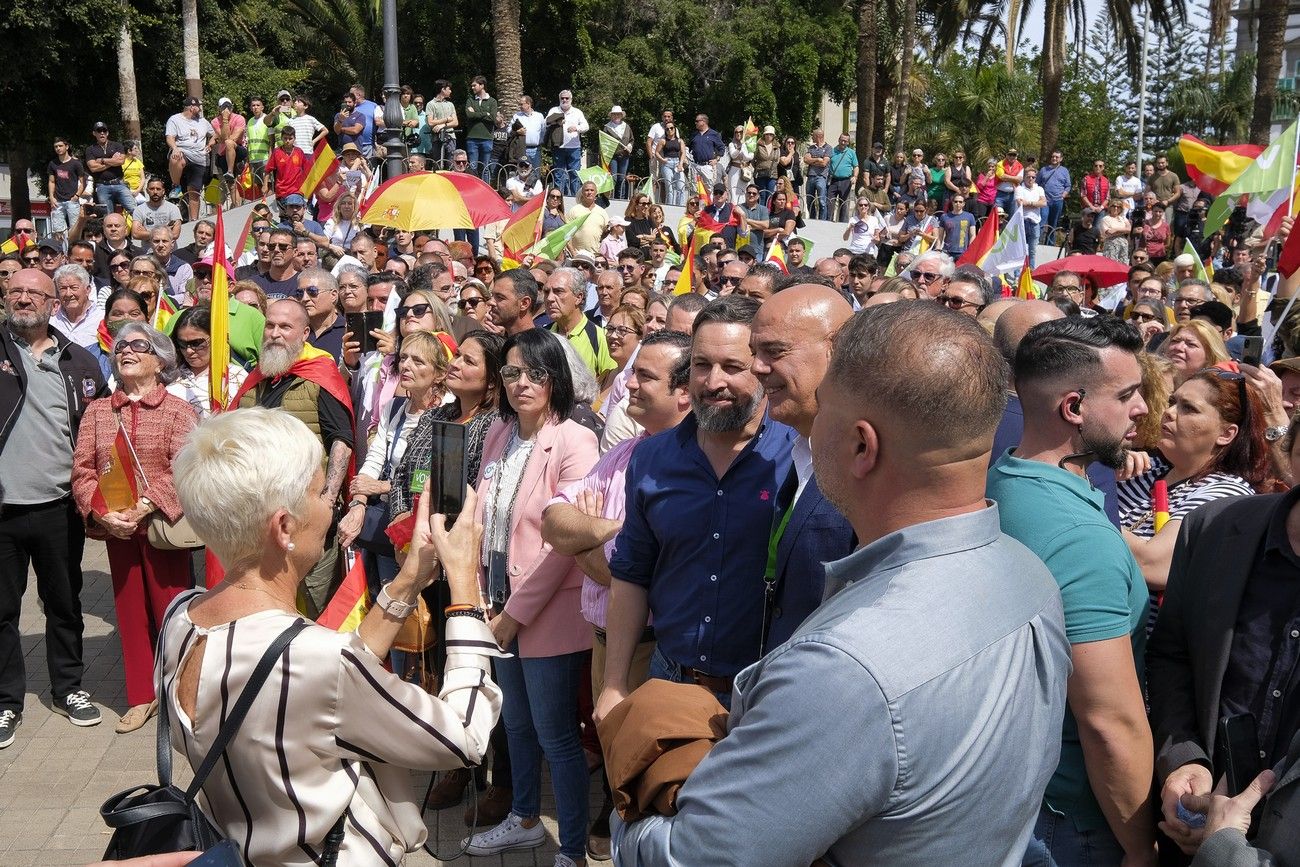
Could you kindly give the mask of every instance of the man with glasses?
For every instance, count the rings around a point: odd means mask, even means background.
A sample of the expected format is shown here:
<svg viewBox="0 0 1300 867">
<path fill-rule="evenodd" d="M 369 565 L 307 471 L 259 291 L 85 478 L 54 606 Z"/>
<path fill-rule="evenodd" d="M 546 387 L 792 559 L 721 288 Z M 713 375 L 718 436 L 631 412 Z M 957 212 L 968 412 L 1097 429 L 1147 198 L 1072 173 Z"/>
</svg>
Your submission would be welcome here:
<svg viewBox="0 0 1300 867">
<path fill-rule="evenodd" d="M 1110 181 L 1105 175 L 1105 162 L 1099 159 L 1093 162 L 1093 170 L 1081 179 L 1079 189 L 1083 212 L 1093 214 L 1094 220 L 1100 220 L 1104 214 L 1110 195 Z M 1132 195 L 1126 199 L 1126 208 L 1132 210 Z"/>
<path fill-rule="evenodd" d="M 134 194 L 126 185 L 122 168 L 126 160 L 126 150 L 121 143 L 111 140 L 107 123 L 98 120 L 92 127 L 93 143 L 87 146 L 84 153 L 85 165 L 94 183 L 94 192 L 96 203 L 107 210 L 111 210 L 120 205 L 124 213 L 132 211 L 136 206 Z"/>
<path fill-rule="evenodd" d="M 742 283 L 750 272 L 750 267 L 736 257 L 731 257 L 721 267 L 717 290 L 718 296 L 723 296 L 737 293 Z"/>
<path fill-rule="evenodd" d="M 1077 272 L 1062 270 L 1055 274 L 1044 296 L 1044 300 L 1067 299 L 1082 308 L 1084 306 L 1086 293 L 1082 278 Z"/>
<path fill-rule="evenodd" d="M 1191 309 L 1214 299 L 1210 286 L 1207 282 L 1198 278 L 1184 279 L 1179 285 L 1171 301 L 1176 323 L 1188 322 L 1192 317 Z"/>
<path fill-rule="evenodd" d="M 59 303 L 59 311 L 51 318 L 51 324 L 75 344 L 87 348 L 96 345 L 98 340 L 97 329 L 104 316 L 104 309 L 91 303 L 91 279 L 89 274 L 82 266 L 75 264 L 65 264 L 57 269 L 53 277 L 55 288 Z"/>
<path fill-rule="evenodd" d="M 82 686 L 83 669 L 81 592 L 84 527 L 71 497 L 72 458 L 79 424 L 87 403 L 109 393 L 95 358 L 50 325 L 57 301 L 53 281 L 37 269 L 22 269 L 11 277 L 4 299 L 9 317 L 0 330 L 0 471 L 5 497 L 0 510 L 0 748 L 9 747 L 22 720 L 26 677 L 18 623 L 30 566 L 35 573 L 39 598 L 45 618 L 45 646 L 53 710 L 78 726 L 95 726 L 103 718 Z"/>
<path fill-rule="evenodd" d="M 291 230 L 295 238 L 311 240 L 318 248 L 329 246 L 329 240 L 326 236 L 322 225 L 306 215 L 307 200 L 298 192 L 284 198 L 281 202 L 281 220 L 280 227 Z"/>
<path fill-rule="evenodd" d="M 533 101 L 529 95 L 521 95 L 519 102 L 519 109 L 512 118 L 510 124 L 511 129 L 517 121 L 522 127 L 524 132 L 524 154 L 531 166 L 540 167 L 540 155 L 539 151 L 545 128 L 545 119 L 540 112 L 534 111 Z"/>
<path fill-rule="evenodd" d="M 282 299 L 299 297 L 297 281 L 298 273 L 293 252 L 294 236 L 290 230 L 278 227 L 269 233 L 267 244 L 270 260 L 267 272 L 254 275 L 250 278 L 263 289 L 269 300 L 275 301 Z"/>
<path fill-rule="evenodd" d="M 624 290 L 639 286 L 651 291 L 647 284 L 647 273 L 643 258 L 639 250 L 628 248 L 619 253 L 616 268 L 621 278 Z"/>
<path fill-rule="evenodd" d="M 567 267 L 555 269 L 548 279 L 544 290 L 546 309 L 552 321 L 551 331 L 567 339 L 585 365 L 599 378 L 617 368 L 617 362 L 610 356 L 605 332 L 586 316 L 581 306 L 586 296 L 586 279 L 578 269 Z"/>
<path fill-rule="evenodd" d="M 96 255 L 96 276 L 104 280 L 110 280 L 112 276 L 109 265 L 114 256 L 121 254 L 133 257 L 142 252 L 128 238 L 125 214 L 111 213 L 103 218 L 103 237 L 97 246 Z"/>
<path fill-rule="evenodd" d="M 940 303 L 954 311 L 975 317 L 998 298 L 998 293 L 991 279 L 978 267 L 967 265 L 955 268 L 944 289 L 935 299 Z"/>
<path fill-rule="evenodd" d="M 342 356 L 345 321 L 338 311 L 338 284 L 330 272 L 318 267 L 302 271 L 298 278 L 297 286 L 303 306 L 308 315 L 310 330 L 307 343 L 331 354 L 337 364 Z"/>
<path fill-rule="evenodd" d="M 584 113 L 572 104 L 572 92 L 566 89 L 559 93 L 559 105 L 551 108 L 546 117 L 546 126 L 559 129 L 551 134 L 554 167 L 556 172 L 555 183 L 570 197 L 578 192 L 580 180 L 577 173 L 581 167 L 582 137 L 590 128 Z M 585 249 L 594 249 L 596 245 L 588 245 Z"/>
<path fill-rule="evenodd" d="M 945 253 L 932 250 L 917 257 L 911 264 L 910 276 L 929 298 L 936 298 L 941 294 L 954 270 L 953 260 Z"/>
</svg>

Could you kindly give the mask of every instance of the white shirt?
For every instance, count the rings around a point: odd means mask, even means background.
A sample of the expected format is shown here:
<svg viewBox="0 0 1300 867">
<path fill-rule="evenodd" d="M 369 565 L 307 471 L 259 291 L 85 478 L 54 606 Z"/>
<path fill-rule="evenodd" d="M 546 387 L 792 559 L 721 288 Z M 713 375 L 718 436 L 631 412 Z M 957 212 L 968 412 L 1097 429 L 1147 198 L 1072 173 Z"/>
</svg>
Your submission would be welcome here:
<svg viewBox="0 0 1300 867">
<path fill-rule="evenodd" d="M 558 113 L 562 113 L 564 117 L 562 124 L 564 136 L 561 148 L 581 148 L 581 134 L 589 131 L 589 124 L 582 111 L 571 106 L 567 112 L 562 112 L 558 106 L 553 108 L 547 113 L 548 118 Z M 570 132 L 568 127 L 575 127 L 576 131 Z"/>
<path fill-rule="evenodd" d="M 103 304 L 88 303 L 87 308 L 79 320 L 75 322 L 68 320 L 62 307 L 50 320 L 50 324 L 59 330 L 72 342 L 83 347 L 91 347 L 98 343 L 97 329 L 104 316 Z"/>
<path fill-rule="evenodd" d="M 507 191 L 525 199 L 530 199 L 541 193 L 542 188 L 540 180 L 535 180 L 530 186 L 516 175 L 508 178 L 506 182 Z"/>
<path fill-rule="evenodd" d="M 811 450 L 810 438 L 800 436 L 793 443 L 791 456 L 798 481 L 796 493 L 792 505 L 797 502 L 813 475 L 813 458 Z"/>
<path fill-rule="evenodd" d="M 309 156 L 313 154 L 314 149 L 313 140 L 316 134 L 325 128 L 317 119 L 307 113 L 303 115 L 294 117 L 288 120 L 287 125 L 295 129 L 296 136 L 295 141 L 295 147 Z"/>
<path fill-rule="evenodd" d="M 1137 175 L 1131 176 L 1121 175 L 1116 177 L 1112 186 L 1112 195 L 1122 198 L 1125 203 L 1125 216 L 1127 219 L 1133 208 L 1133 197 L 1143 189 L 1143 182 Z"/>
<path fill-rule="evenodd" d="M 1042 188 L 1036 184 L 1032 187 L 1022 184 L 1015 187 L 1014 200 L 1021 208 L 1027 221 L 1039 223 L 1042 217 L 1039 202 L 1046 198 Z"/>
<path fill-rule="evenodd" d="M 528 113 L 518 112 L 512 117 L 511 126 L 516 119 L 523 125 L 525 132 L 525 147 L 537 147 L 541 142 L 546 120 L 540 112 L 533 111 Z"/>
</svg>

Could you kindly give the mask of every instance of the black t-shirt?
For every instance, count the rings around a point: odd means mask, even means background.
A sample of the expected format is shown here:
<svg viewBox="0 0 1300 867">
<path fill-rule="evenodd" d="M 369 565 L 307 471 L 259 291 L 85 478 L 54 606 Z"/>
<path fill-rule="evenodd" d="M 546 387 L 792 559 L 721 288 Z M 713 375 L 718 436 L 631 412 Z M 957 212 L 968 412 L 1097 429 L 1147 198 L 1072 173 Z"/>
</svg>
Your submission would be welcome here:
<svg viewBox="0 0 1300 867">
<path fill-rule="evenodd" d="M 295 271 L 288 277 L 279 281 L 274 280 L 269 271 L 264 274 L 255 274 L 248 278 L 259 285 L 264 291 L 269 300 L 278 300 L 291 297 L 298 297 L 298 284 L 299 272 Z"/>
<path fill-rule="evenodd" d="M 631 221 L 625 231 L 629 246 L 648 249 L 648 244 L 644 246 L 638 237 L 642 235 L 653 235 L 655 231 L 653 222 L 648 219 L 637 219 Z"/>
<path fill-rule="evenodd" d="M 76 196 L 80 180 L 87 175 L 86 169 L 80 160 L 72 158 L 65 162 L 53 160 L 48 164 L 48 172 L 54 179 L 56 199 L 61 202 L 68 201 Z"/>
<path fill-rule="evenodd" d="M 1081 222 L 1076 222 L 1071 250 L 1073 253 L 1096 254 L 1099 243 L 1099 234 L 1095 223 L 1085 228 Z"/>
<path fill-rule="evenodd" d="M 122 144 L 110 140 L 102 147 L 97 144 L 89 145 L 85 151 L 85 159 L 87 166 L 92 159 L 106 159 L 125 152 Z M 123 180 L 123 170 L 121 165 L 104 168 L 98 172 L 89 172 L 97 183 L 116 183 Z"/>
<path fill-rule="evenodd" d="M 321 437 L 327 453 L 335 442 L 344 442 L 350 447 L 354 446 L 351 420 L 346 407 L 322 387 L 319 392 L 317 406 Z M 286 375 L 275 379 L 265 381 L 257 387 L 260 392 L 257 402 L 258 406 L 270 409 L 279 408 L 290 386 L 296 383 L 300 377 Z"/>
</svg>

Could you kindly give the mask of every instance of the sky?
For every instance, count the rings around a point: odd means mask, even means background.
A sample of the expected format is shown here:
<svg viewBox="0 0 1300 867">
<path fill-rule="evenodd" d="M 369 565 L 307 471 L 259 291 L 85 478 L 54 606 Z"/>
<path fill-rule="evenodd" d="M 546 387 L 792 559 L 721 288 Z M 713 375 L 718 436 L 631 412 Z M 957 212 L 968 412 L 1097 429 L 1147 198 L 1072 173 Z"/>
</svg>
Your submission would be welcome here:
<svg viewBox="0 0 1300 867">
<path fill-rule="evenodd" d="M 1041 47 L 1042 42 L 1043 22 L 1042 10 L 1043 6 L 1042 0 L 1031 0 L 1031 10 L 1025 26 L 1022 33 L 1027 41 L 1036 47 Z M 1084 0 L 1087 18 L 1087 27 L 1091 27 L 1092 23 L 1105 15 L 1105 5 L 1103 0 Z M 1234 43 L 1232 34 L 1235 29 L 1235 19 L 1230 18 L 1228 38 L 1225 43 L 1230 46 Z M 1204 0 L 1190 0 L 1189 7 L 1204 7 Z M 1074 35 L 1067 25 L 1067 42 L 1072 39 Z"/>
</svg>

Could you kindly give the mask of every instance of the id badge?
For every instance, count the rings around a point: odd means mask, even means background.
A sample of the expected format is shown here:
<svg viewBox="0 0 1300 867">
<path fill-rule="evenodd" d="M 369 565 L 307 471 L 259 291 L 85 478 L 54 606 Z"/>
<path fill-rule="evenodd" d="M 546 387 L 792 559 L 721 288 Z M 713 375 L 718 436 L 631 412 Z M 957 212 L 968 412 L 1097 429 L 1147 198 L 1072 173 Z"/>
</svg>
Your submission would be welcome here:
<svg viewBox="0 0 1300 867">
<path fill-rule="evenodd" d="M 509 577 L 507 567 L 507 556 L 505 552 L 491 551 L 488 557 L 487 583 L 491 604 L 496 608 L 503 608 L 510 594 Z"/>
</svg>

